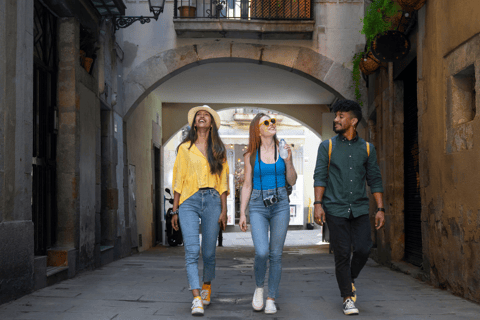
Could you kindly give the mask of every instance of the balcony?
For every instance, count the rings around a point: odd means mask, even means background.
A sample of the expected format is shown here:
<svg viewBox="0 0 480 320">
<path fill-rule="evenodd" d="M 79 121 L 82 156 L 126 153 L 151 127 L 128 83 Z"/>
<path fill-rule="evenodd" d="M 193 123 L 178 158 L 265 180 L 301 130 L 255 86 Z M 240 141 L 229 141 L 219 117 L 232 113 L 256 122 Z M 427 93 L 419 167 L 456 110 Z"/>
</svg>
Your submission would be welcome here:
<svg viewBox="0 0 480 320">
<path fill-rule="evenodd" d="M 177 36 L 181 38 L 238 38 L 251 39 L 274 40 L 278 39 L 283 40 L 293 39 L 298 40 L 311 40 L 314 28 L 313 9 L 314 1 L 310 0 L 227 0 L 223 1 L 211 0 L 174 0 L 174 25 Z"/>
</svg>

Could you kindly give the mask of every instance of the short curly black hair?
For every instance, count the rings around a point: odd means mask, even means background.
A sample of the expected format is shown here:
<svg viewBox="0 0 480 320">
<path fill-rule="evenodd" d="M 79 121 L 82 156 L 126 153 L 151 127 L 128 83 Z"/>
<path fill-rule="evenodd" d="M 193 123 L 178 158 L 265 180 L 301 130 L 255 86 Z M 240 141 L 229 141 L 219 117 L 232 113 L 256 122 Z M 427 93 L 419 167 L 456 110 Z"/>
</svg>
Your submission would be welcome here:
<svg viewBox="0 0 480 320">
<path fill-rule="evenodd" d="M 352 100 L 348 100 L 346 99 L 344 100 L 340 100 L 334 103 L 332 107 L 334 113 L 341 112 L 350 112 L 353 114 L 354 118 L 358 118 L 358 122 L 359 124 L 362 119 L 362 111 L 360 105 L 356 102 Z"/>
</svg>

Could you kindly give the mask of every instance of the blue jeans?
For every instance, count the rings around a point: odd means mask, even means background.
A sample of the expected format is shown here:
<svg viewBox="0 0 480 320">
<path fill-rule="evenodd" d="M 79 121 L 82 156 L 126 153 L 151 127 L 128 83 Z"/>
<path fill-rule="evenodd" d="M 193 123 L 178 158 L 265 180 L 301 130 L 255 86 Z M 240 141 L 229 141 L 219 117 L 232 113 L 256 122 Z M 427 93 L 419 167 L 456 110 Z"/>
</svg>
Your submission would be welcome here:
<svg viewBox="0 0 480 320">
<path fill-rule="evenodd" d="M 289 223 L 290 216 L 288 196 L 286 189 L 283 187 L 278 189 L 279 202 L 269 207 L 265 207 L 263 201 L 261 190 L 253 190 L 250 199 L 249 207 L 251 228 L 252 236 L 255 248 L 255 262 L 254 266 L 255 278 L 257 287 L 263 287 L 267 269 L 267 259 L 270 263 L 268 286 L 268 297 L 274 299 L 277 293 L 281 277 L 282 268 L 281 264 L 283 249 Z M 275 194 L 275 189 L 263 190 L 263 198 Z M 269 226 L 270 228 L 270 242 L 268 235 Z"/>
<path fill-rule="evenodd" d="M 198 263 L 200 250 L 199 237 L 199 219 L 201 219 L 202 229 L 202 254 L 204 267 L 203 270 L 203 282 L 209 282 L 215 278 L 215 267 L 216 261 L 215 257 L 216 249 L 216 243 L 220 227 L 218 222 L 221 211 L 221 202 L 219 193 L 214 189 L 208 189 L 198 191 L 182 203 L 179 208 L 179 219 L 183 237 L 185 253 L 185 257 L 187 276 L 190 287 L 190 290 L 201 289 L 199 280 Z"/>
</svg>

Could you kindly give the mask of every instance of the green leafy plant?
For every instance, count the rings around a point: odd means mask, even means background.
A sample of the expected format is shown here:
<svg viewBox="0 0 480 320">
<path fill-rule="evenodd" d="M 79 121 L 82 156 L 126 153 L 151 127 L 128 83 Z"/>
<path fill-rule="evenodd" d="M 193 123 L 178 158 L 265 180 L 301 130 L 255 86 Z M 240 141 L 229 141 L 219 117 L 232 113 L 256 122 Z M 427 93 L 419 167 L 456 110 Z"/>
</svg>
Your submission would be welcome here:
<svg viewBox="0 0 480 320">
<path fill-rule="evenodd" d="M 355 54 L 352 61 L 353 63 L 352 78 L 355 88 L 355 97 L 358 103 L 363 107 L 363 102 L 361 101 L 360 84 L 361 75 L 360 74 L 360 62 L 362 58 L 366 57 L 371 48 L 371 45 L 376 35 L 390 30 L 392 26 L 392 17 L 396 15 L 400 8 L 396 3 L 391 0 L 374 0 L 367 9 L 364 18 L 361 20 L 363 24 L 362 30 L 360 32 L 366 36 L 366 48 L 365 52 L 359 52 Z"/>
<path fill-rule="evenodd" d="M 391 18 L 397 14 L 400 8 L 396 3 L 391 0 L 374 0 L 367 9 L 364 18 L 360 20 L 364 23 L 361 31 L 366 37 L 367 47 L 367 51 L 369 51 L 372 43 L 376 35 L 382 33 L 391 29 L 392 25 Z"/>
<path fill-rule="evenodd" d="M 363 102 L 361 101 L 360 84 L 360 78 L 361 78 L 359 65 L 362 58 L 363 58 L 364 54 L 363 52 L 359 52 L 354 55 L 353 59 L 353 63 L 352 78 L 355 88 L 355 98 L 360 105 L 361 106 L 363 106 Z"/>
</svg>

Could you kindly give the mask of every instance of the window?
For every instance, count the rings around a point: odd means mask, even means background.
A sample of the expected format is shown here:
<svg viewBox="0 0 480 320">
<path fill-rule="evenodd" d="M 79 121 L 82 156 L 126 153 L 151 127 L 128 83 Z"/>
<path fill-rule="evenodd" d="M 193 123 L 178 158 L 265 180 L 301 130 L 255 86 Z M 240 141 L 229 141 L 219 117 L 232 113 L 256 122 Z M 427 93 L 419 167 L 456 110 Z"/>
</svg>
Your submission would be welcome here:
<svg viewBox="0 0 480 320">
<path fill-rule="evenodd" d="M 473 124 L 477 115 L 477 100 L 476 93 L 479 84 L 476 78 L 479 73 L 477 69 L 480 67 L 476 62 L 475 58 L 480 52 L 480 48 L 477 43 L 479 42 L 480 34 L 458 47 L 445 58 L 445 85 L 446 99 L 445 120 L 446 130 L 445 149 L 446 153 L 453 153 L 465 151 L 473 149 Z"/>
<path fill-rule="evenodd" d="M 476 113 L 475 74 L 475 69 L 474 65 L 470 65 L 470 66 L 453 76 L 452 77 L 452 88 L 451 86 L 452 94 L 452 116 L 453 126 L 457 126 L 473 120 Z"/>
</svg>

